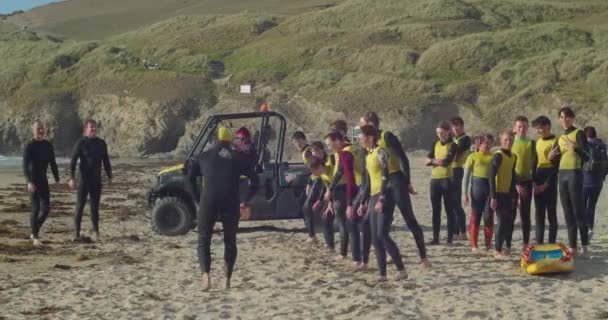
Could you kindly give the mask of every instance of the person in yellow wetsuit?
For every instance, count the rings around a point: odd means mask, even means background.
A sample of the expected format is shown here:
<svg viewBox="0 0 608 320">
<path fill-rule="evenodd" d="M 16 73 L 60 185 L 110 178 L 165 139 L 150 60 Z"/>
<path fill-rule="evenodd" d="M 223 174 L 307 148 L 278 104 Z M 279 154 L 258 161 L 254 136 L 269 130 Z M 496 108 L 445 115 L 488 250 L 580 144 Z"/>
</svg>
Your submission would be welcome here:
<svg viewBox="0 0 608 320">
<path fill-rule="evenodd" d="M 517 156 L 517 164 L 515 169 L 516 189 L 517 193 L 514 199 L 514 209 L 513 219 L 516 219 L 518 208 L 520 213 L 523 243 L 523 251 L 527 247 L 529 243 L 531 224 L 531 205 L 533 189 L 533 174 L 534 168 L 533 163 L 536 163 L 535 141 L 528 137 L 529 122 L 527 117 L 521 115 L 516 117 L 513 129 L 515 136 L 513 145 L 511 149 L 512 153 Z"/>
<path fill-rule="evenodd" d="M 340 250 L 338 258 L 342 259 L 346 257 L 348 249 L 349 238 L 352 238 L 352 260 L 357 267 L 361 267 L 361 251 L 360 220 L 355 214 L 355 201 L 361 181 L 361 153 L 358 147 L 349 144 L 339 132 L 331 132 L 326 136 L 325 141 L 335 154 L 336 161 L 336 165 L 333 176 L 333 180 L 326 194 L 326 199 L 333 202 L 334 211 L 338 220 L 340 227 Z"/>
<path fill-rule="evenodd" d="M 511 250 L 511 242 L 512 238 L 514 221 L 513 216 L 513 198 L 516 191 L 515 172 L 515 168 L 518 157 L 511 152 L 514 136 L 512 130 L 505 130 L 500 135 L 500 149 L 496 151 L 492 159 L 489 176 L 491 203 L 491 207 L 496 213 L 498 220 L 498 224 L 495 239 L 495 248 L 494 257 L 497 259 L 505 259 L 509 257 Z M 504 251 L 503 244 L 505 245 Z"/>
<path fill-rule="evenodd" d="M 478 249 L 478 236 L 480 224 L 483 216 L 484 224 L 485 246 L 487 251 L 491 248 L 491 244 L 493 229 L 493 213 L 489 207 L 490 197 L 490 193 L 489 174 L 492 158 L 491 148 L 494 141 L 494 137 L 488 133 L 479 137 L 478 150 L 468 156 L 464 166 L 464 173 L 463 186 L 464 196 L 463 203 L 467 206 L 471 204 L 472 210 L 471 219 L 469 228 L 471 249 L 475 253 Z"/>
<path fill-rule="evenodd" d="M 413 236 L 417 246 L 422 265 L 429 268 L 431 265 L 428 259 L 425 245 L 423 232 L 414 214 L 410 194 L 416 194 L 411 182 L 411 178 L 409 160 L 399 140 L 394 134 L 389 131 L 380 129 L 380 119 L 376 112 L 369 111 L 362 116 L 359 123 L 360 127 L 367 125 L 372 126 L 379 131 L 378 144 L 389 152 L 389 180 L 395 201 L 396 206 L 399 208 L 403 219 Z"/>
<path fill-rule="evenodd" d="M 463 166 L 470 152 L 471 146 L 472 144 L 471 139 L 465 132 L 464 121 L 461 117 L 457 116 L 451 119 L 451 128 L 454 142 L 456 146 L 456 153 L 453 165 L 453 170 L 452 183 L 455 194 L 454 209 L 456 233 L 457 240 L 466 240 L 466 215 L 461 203 L 462 193 L 462 182 L 464 175 L 464 171 Z"/>
<path fill-rule="evenodd" d="M 335 251 L 334 229 L 334 223 L 333 204 L 330 202 L 324 203 L 324 195 L 333 180 L 334 164 L 326 153 L 322 143 L 318 142 L 313 142 L 312 149 L 313 156 L 308 163 L 308 167 L 313 175 L 318 177 L 310 192 L 310 203 L 313 204 L 309 207 L 305 207 L 305 210 L 310 211 L 310 214 L 322 214 L 323 233 L 327 249 L 330 253 Z"/>
<path fill-rule="evenodd" d="M 583 164 L 589 159 L 587 141 L 585 134 L 582 130 L 574 126 L 575 115 L 573 110 L 568 107 L 564 107 L 559 110 L 559 120 L 564 132 L 558 139 L 555 144 L 559 151 L 558 185 L 560 200 L 563 209 L 567 227 L 569 244 L 574 253 L 577 254 L 578 245 L 577 240 L 578 232 L 580 231 L 581 242 L 582 246 L 582 254 L 587 255 L 589 242 L 588 235 L 588 227 L 585 221 L 583 195 L 582 196 L 583 186 Z"/>
<path fill-rule="evenodd" d="M 551 131 L 551 122 L 549 118 L 545 116 L 540 116 L 532 121 L 532 125 L 537 131 L 539 138 L 536 142 L 536 161 L 533 167 L 535 213 L 536 231 L 536 242 L 540 244 L 544 243 L 545 220 L 548 219 L 549 223 L 548 243 L 556 243 L 556 239 L 558 230 L 557 207 L 557 186 L 558 160 L 556 156 L 560 151 L 554 146 L 557 139 Z"/>
<path fill-rule="evenodd" d="M 313 211 L 309 210 L 312 206 L 311 201 L 311 190 L 318 178 L 317 176 L 306 174 L 295 179 L 307 178 L 306 198 L 304 198 L 301 204 L 302 211 L 308 236 L 305 242 L 316 242 L 317 240 L 314 228 L 314 218 L 312 215 Z M 300 152 L 302 161 L 306 166 L 312 156 L 312 150 L 310 145 L 308 144 L 306 136 L 302 131 L 295 131 L 292 136 L 292 143 Z"/>
<path fill-rule="evenodd" d="M 390 229 L 393 218 L 393 212 L 395 207 L 393 193 L 390 189 L 389 185 L 390 165 L 390 154 L 388 150 L 378 145 L 379 132 L 375 127 L 366 125 L 361 127 L 359 138 L 361 142 L 367 148 L 366 165 L 366 169 L 367 179 L 365 179 L 364 196 L 360 201 L 368 203 L 359 207 L 367 207 L 367 213 L 360 211 L 359 214 L 365 214 L 364 219 L 369 220 L 369 224 L 371 233 L 371 242 L 373 243 L 380 276 L 379 281 L 387 281 L 386 254 L 388 253 L 391 257 L 397 269 L 397 280 L 407 278 L 404 264 L 398 247 L 390 235 Z M 369 255 L 369 252 L 365 252 L 364 255 Z M 368 233 L 368 228 L 363 230 Z"/>
<path fill-rule="evenodd" d="M 452 167 L 452 163 L 456 154 L 456 147 L 450 135 L 451 124 L 445 121 L 438 124 L 436 132 L 438 138 L 433 144 L 430 151 L 427 156 L 426 165 L 432 167 L 430 187 L 430 197 L 432 208 L 433 240 L 429 245 L 438 245 L 441 222 L 441 215 L 442 199 L 445 208 L 447 219 L 447 243 L 452 245 L 453 239 L 453 235 L 456 231 L 453 205 L 454 201 L 460 201 L 455 199 L 451 180 L 453 172 Z"/>
</svg>

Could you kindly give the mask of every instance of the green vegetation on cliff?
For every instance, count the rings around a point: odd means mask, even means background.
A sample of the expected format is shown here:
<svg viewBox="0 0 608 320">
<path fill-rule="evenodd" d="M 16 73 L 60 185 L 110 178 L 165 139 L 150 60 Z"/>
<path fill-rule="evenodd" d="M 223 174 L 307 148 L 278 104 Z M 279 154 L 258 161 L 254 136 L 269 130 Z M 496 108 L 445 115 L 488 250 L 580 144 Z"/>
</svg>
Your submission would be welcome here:
<svg viewBox="0 0 608 320">
<path fill-rule="evenodd" d="M 7 62 L 0 71 L 0 106 L 20 114 L 29 109 L 32 115 L 47 102 L 68 98 L 74 103 L 77 114 L 82 117 L 81 104 L 100 95 L 137 98 L 148 103 L 171 103 L 181 98 L 201 101 L 207 107 L 188 113 L 184 123 L 203 115 L 220 97 L 229 98 L 241 82 L 252 82 L 259 88 L 258 95 L 270 100 L 275 108 L 289 115 L 295 124 L 314 132 L 324 130 L 326 123 L 319 124 L 318 112 L 333 116 L 345 116 L 354 120 L 359 112 L 366 109 L 376 109 L 385 119 L 386 126 L 399 133 L 408 147 L 425 146 L 432 137 L 434 121 L 456 114 L 462 114 L 475 131 L 502 128 L 517 114 L 538 115 L 545 112 L 553 116 L 555 108 L 565 103 L 577 106 L 580 122 L 597 124 L 602 135 L 607 135 L 608 109 L 608 2 L 600 0 L 567 1 L 563 0 L 348 0 L 321 7 L 302 6 L 299 15 L 294 0 L 281 2 L 286 10 L 247 10 L 246 1 L 231 1 L 228 13 L 191 11 L 148 25 L 144 25 L 95 41 L 69 40 L 84 36 L 75 30 L 73 38 L 66 30 L 62 38 L 22 30 L 9 21 L 0 23 L 0 58 Z M 0 118 L 0 139 L 13 143 L 8 125 L 3 125 Z M 143 61 L 161 64 L 161 70 L 144 70 Z M 140 152 L 159 151 L 143 143 Z M 100 107 L 87 113 L 92 116 L 105 111 Z M 217 90 L 210 79 L 218 79 L 222 90 Z"/>
</svg>

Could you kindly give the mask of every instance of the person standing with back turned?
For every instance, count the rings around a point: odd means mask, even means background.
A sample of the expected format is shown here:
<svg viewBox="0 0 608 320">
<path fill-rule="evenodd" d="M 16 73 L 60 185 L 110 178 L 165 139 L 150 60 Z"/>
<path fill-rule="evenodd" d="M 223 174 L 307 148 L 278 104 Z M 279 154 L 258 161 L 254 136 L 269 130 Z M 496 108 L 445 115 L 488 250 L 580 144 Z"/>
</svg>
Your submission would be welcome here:
<svg viewBox="0 0 608 320">
<path fill-rule="evenodd" d="M 218 127 L 218 144 L 201 154 L 191 165 L 187 172 L 187 176 L 193 190 L 197 190 L 197 177 L 202 177 L 202 188 L 199 196 L 198 227 L 198 254 L 199 262 L 202 273 L 202 283 L 204 291 L 210 288 L 210 274 L 211 258 L 210 247 L 213 230 L 216 220 L 221 219 L 223 228 L 224 240 L 224 254 L 226 281 L 225 285 L 226 289 L 230 288 L 230 282 L 237 256 L 237 243 L 236 238 L 240 216 L 240 208 L 246 208 L 248 203 L 255 194 L 259 185 L 259 179 L 249 158 L 238 153 L 231 147 L 232 137 L 230 130 L 224 127 Z M 240 179 L 244 175 L 250 179 L 249 192 L 239 208 L 239 191 Z"/>
<path fill-rule="evenodd" d="M 84 209 L 87 201 L 87 197 L 90 197 L 90 213 L 92 225 L 93 240 L 99 241 L 99 210 L 102 188 L 102 180 L 101 169 L 102 163 L 108 179 L 108 184 L 111 185 L 112 181 L 112 171 L 106 143 L 103 139 L 97 137 L 97 121 L 89 119 L 84 122 L 84 137 L 78 140 L 74 147 L 70 164 L 70 174 L 69 187 L 75 189 L 75 177 L 76 165 L 79 164 L 79 179 L 77 191 L 77 200 L 74 219 L 75 225 L 75 241 L 81 241 L 81 222 Z"/>
<path fill-rule="evenodd" d="M 60 181 L 58 170 L 55 158 L 53 145 L 45 139 L 45 126 L 39 121 L 34 121 L 32 125 L 33 139 L 27 145 L 24 150 L 23 159 L 23 170 L 27 185 L 27 189 L 30 194 L 32 209 L 30 221 L 32 231 L 31 238 L 35 246 L 43 245 L 39 238 L 39 232 L 49 214 L 50 208 L 50 193 L 47 175 L 47 169 L 50 164 L 50 166 L 57 185 Z"/>
<path fill-rule="evenodd" d="M 564 107 L 559 110 L 559 120 L 564 132 L 555 143 L 555 147 L 559 149 L 559 161 L 558 182 L 560 201 L 562 205 L 567 226 L 569 244 L 575 256 L 577 253 L 577 237 L 580 229 L 582 248 L 582 253 L 587 255 L 588 237 L 588 228 L 584 218 L 583 185 L 583 163 L 588 160 L 587 145 L 587 140 L 583 131 L 573 126 L 575 118 L 574 111 L 568 107 Z"/>
<path fill-rule="evenodd" d="M 596 207 L 608 170 L 608 157 L 606 145 L 601 139 L 597 138 L 597 134 L 594 127 L 586 127 L 584 131 L 587 138 L 589 149 L 589 161 L 585 163 L 583 170 L 583 194 L 586 222 L 589 229 L 589 241 L 593 234 Z"/>
</svg>

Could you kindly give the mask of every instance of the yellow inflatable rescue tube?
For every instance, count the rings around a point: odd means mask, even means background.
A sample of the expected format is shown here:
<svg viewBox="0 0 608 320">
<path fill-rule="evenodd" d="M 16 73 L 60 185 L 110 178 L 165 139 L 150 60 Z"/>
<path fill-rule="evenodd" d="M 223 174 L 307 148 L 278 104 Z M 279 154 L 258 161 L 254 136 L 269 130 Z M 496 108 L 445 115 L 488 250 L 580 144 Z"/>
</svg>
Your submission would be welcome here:
<svg viewBox="0 0 608 320">
<path fill-rule="evenodd" d="M 522 271 L 528 274 L 533 275 L 557 273 L 567 273 L 574 270 L 574 261 L 571 250 L 568 249 L 565 244 L 562 243 L 558 244 L 544 244 L 530 245 L 522 254 L 521 263 L 520 263 Z"/>
</svg>

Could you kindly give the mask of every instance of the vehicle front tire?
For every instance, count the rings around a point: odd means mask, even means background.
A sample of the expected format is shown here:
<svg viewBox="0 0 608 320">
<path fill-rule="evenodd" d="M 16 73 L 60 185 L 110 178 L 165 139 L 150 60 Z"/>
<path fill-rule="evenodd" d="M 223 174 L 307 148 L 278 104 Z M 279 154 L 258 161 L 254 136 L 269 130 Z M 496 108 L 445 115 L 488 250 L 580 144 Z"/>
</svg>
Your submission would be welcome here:
<svg viewBox="0 0 608 320">
<path fill-rule="evenodd" d="M 193 214 L 185 201 L 177 197 L 167 197 L 157 200 L 152 209 L 151 218 L 151 224 L 153 231 L 160 235 L 173 236 L 183 235 L 189 232 L 193 226 Z"/>
</svg>

